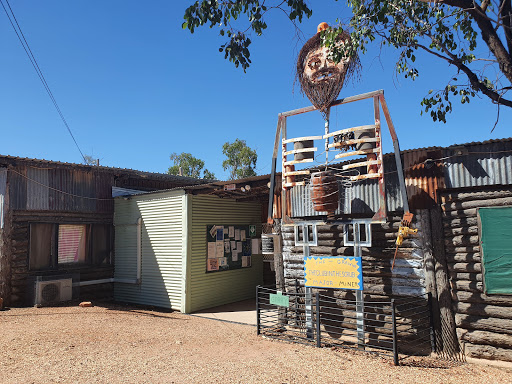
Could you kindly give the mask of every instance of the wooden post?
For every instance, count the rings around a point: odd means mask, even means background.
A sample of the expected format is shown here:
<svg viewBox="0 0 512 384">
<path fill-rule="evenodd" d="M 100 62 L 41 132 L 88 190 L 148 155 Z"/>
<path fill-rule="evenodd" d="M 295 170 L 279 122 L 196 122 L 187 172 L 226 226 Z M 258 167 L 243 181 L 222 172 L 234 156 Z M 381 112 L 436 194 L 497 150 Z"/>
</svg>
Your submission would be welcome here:
<svg viewBox="0 0 512 384">
<path fill-rule="evenodd" d="M 435 269 L 435 260 L 433 254 L 434 253 L 432 241 L 431 224 L 430 211 L 425 209 L 419 211 L 420 217 L 420 230 L 422 238 L 424 259 L 425 279 L 426 290 L 428 295 L 432 298 L 431 302 L 432 306 L 432 323 L 434 327 L 435 339 L 437 342 L 437 350 L 443 350 L 442 345 L 441 324 L 439 304 L 437 298 L 437 287 Z"/>
<path fill-rule="evenodd" d="M 9 206 L 9 172 L 7 172 L 6 179 L 6 186 L 5 190 L 3 211 L 4 213 L 4 227 L 1 231 L 0 248 L 0 297 L 3 298 L 3 305 L 8 307 L 11 303 L 11 254 L 12 256 L 11 243 L 12 215 Z"/>
<path fill-rule="evenodd" d="M 460 353 L 461 349 L 457 339 L 455 319 L 452 303 L 445 251 L 441 208 L 437 206 L 430 211 L 431 231 L 432 237 L 433 255 L 435 262 L 435 274 L 437 298 L 440 313 L 441 329 L 441 334 L 443 346 L 442 352 L 452 356 Z"/>
</svg>

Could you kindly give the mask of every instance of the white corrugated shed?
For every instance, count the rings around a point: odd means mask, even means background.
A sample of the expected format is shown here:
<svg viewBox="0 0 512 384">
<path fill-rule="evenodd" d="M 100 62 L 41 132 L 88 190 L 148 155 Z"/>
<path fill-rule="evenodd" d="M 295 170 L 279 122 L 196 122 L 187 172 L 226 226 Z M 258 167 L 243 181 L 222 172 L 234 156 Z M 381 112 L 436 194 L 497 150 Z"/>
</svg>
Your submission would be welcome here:
<svg viewBox="0 0 512 384">
<path fill-rule="evenodd" d="M 121 198 L 115 198 L 115 209 L 114 222 L 116 233 L 115 240 L 115 281 L 114 296 L 116 300 L 168 308 L 175 310 L 184 311 L 184 291 L 185 273 L 183 260 L 186 254 L 186 238 L 184 228 L 186 224 L 186 196 L 183 190 L 177 190 L 147 195 L 133 195 L 129 199 Z M 139 248 L 141 253 L 140 264 L 140 281 L 137 281 L 138 257 Z"/>
</svg>

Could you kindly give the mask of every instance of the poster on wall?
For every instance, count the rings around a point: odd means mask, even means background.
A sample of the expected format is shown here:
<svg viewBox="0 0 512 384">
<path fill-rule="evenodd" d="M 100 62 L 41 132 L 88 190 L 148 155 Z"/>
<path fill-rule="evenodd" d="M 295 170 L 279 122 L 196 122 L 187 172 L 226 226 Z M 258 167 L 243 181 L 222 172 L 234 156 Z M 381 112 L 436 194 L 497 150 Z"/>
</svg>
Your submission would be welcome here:
<svg viewBox="0 0 512 384">
<path fill-rule="evenodd" d="M 206 273 L 217 272 L 235 269 L 248 268 L 252 267 L 252 255 L 257 248 L 253 246 L 256 234 L 256 225 L 231 225 L 227 226 L 221 225 L 207 225 L 206 232 L 207 242 Z"/>
</svg>

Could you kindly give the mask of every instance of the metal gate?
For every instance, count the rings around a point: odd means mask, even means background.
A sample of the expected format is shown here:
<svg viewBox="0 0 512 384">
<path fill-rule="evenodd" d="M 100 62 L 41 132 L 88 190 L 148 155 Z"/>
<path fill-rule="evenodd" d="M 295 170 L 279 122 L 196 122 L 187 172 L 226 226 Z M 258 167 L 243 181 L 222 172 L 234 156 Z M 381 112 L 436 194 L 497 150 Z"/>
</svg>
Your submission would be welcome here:
<svg viewBox="0 0 512 384">
<path fill-rule="evenodd" d="M 268 337 L 306 344 L 313 344 L 318 347 L 327 346 L 349 347 L 392 357 L 396 366 L 402 359 L 417 355 L 427 356 L 435 351 L 435 342 L 432 324 L 431 301 L 429 296 L 416 296 L 403 299 L 365 300 L 362 313 L 358 311 L 356 300 L 340 299 L 328 294 L 328 291 L 323 293 L 317 292 L 312 295 L 311 306 L 307 305 L 305 293 L 282 293 L 274 288 L 258 286 L 256 291 L 257 333 Z"/>
</svg>

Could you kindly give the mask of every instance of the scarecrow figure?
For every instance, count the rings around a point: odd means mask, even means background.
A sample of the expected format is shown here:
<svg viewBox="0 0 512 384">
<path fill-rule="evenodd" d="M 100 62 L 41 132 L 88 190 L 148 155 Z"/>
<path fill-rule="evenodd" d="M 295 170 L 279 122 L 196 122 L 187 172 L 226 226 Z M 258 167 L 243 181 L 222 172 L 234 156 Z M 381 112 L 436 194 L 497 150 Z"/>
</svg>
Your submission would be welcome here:
<svg viewBox="0 0 512 384">
<path fill-rule="evenodd" d="M 353 58 L 344 58 L 339 63 L 335 63 L 330 57 L 330 50 L 326 47 L 322 46 L 322 41 L 321 32 L 329 27 L 325 22 L 319 25 L 317 29 L 317 33 L 306 42 L 299 53 L 296 70 L 299 83 L 302 91 L 316 108 L 327 118 L 329 107 L 337 98 L 343 86 L 345 78 L 350 78 L 357 71 L 359 64 L 357 57 Z M 348 33 L 343 32 L 338 36 L 339 44 L 343 44 L 351 39 Z"/>
</svg>

